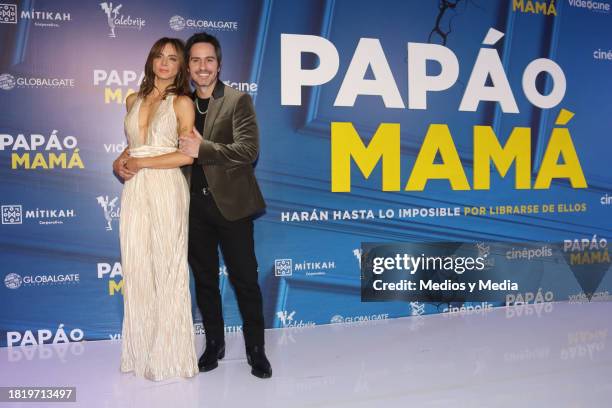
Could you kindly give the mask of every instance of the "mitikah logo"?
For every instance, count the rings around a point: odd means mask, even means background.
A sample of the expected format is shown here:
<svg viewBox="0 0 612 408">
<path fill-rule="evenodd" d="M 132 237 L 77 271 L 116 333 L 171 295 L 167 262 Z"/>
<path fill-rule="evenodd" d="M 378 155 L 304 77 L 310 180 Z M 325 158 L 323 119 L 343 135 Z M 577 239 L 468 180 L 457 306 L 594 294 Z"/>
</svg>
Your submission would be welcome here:
<svg viewBox="0 0 612 408">
<path fill-rule="evenodd" d="M 2 219 L 2 224 L 22 224 L 23 220 L 22 213 L 22 205 L 1 205 Z"/>
<path fill-rule="evenodd" d="M 0 3 L 0 23 L 4 23 L 17 24 L 17 4 L 4 4 Z"/>
<path fill-rule="evenodd" d="M 15 273 L 10 273 L 6 275 L 4 282 L 6 287 L 10 289 L 17 289 L 21 286 L 22 282 L 22 279 L 20 275 Z"/>
<path fill-rule="evenodd" d="M 286 276 L 291 276 L 293 271 L 292 260 L 293 259 L 276 259 L 275 262 L 275 266 L 274 268 L 275 272 L 275 276 L 279 277 Z"/>
</svg>

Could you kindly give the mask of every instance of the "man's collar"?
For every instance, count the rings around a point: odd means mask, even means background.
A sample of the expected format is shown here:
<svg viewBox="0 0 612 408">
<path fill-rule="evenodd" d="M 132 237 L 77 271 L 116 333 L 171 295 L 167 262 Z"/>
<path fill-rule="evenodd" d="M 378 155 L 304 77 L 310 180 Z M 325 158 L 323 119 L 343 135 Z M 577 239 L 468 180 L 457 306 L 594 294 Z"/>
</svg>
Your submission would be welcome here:
<svg viewBox="0 0 612 408">
<path fill-rule="evenodd" d="M 213 90 L 212 97 L 213 99 L 217 99 L 223 97 L 224 95 L 225 86 L 223 82 L 219 80 L 218 79 Z M 195 99 L 197 95 L 197 89 L 193 91 L 192 95 L 192 99 L 196 100 Z"/>
</svg>

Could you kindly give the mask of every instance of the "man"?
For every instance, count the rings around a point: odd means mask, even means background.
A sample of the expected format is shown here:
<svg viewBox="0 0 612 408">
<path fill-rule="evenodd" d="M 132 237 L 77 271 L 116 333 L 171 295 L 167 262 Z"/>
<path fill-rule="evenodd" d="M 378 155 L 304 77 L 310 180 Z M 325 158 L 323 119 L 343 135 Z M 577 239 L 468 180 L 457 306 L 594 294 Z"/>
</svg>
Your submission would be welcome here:
<svg viewBox="0 0 612 408">
<path fill-rule="evenodd" d="M 254 249 L 253 216 L 263 211 L 265 203 L 254 174 L 253 164 L 257 158 L 259 149 L 259 138 L 255 112 L 250 96 L 223 84 L 219 78 L 222 65 L 221 47 L 217 38 L 206 33 L 197 33 L 188 39 L 186 46 L 189 72 L 196 89 L 193 95 L 196 112 L 194 133 L 180 136 L 180 151 L 196 159 L 193 165 L 186 168 L 190 180 L 191 196 L 189 232 L 189 262 L 196 282 L 196 299 L 202 315 L 206 336 L 206 348 L 199 361 L 200 371 L 210 371 L 218 366 L 218 360 L 225 356 L 224 325 L 219 280 L 219 265 L 218 246 L 222 250 L 230 281 L 234 287 L 242 320 L 247 359 L 252 368 L 251 373 L 260 378 L 271 378 L 272 370 L 264 349 L 264 323 L 261 292 L 258 282 L 257 263 Z"/>
</svg>

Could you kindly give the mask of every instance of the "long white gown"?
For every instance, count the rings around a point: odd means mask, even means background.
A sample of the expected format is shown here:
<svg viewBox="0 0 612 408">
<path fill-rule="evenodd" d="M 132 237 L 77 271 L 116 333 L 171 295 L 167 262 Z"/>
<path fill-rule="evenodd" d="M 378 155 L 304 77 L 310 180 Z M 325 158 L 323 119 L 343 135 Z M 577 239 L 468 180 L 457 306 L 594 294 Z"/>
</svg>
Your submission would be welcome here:
<svg viewBox="0 0 612 408">
<path fill-rule="evenodd" d="M 131 179 L 125 182 L 121 200 L 120 233 L 123 278 L 124 282 L 124 311 L 122 339 L 121 371 L 126 372 L 132 371 L 136 374 L 156 381 L 174 377 L 192 377 L 198 373 L 194 339 L 187 255 L 189 190 L 186 180 L 179 168 L 167 169 L 142 169 Z M 174 96 L 170 95 L 160 102 L 159 108 L 152 119 L 144 141 L 140 140 L 138 121 L 142 98 L 137 99 L 125 119 L 125 131 L 128 141 L 131 157 L 150 157 L 176 151 L 178 140 L 177 120 L 173 106 Z"/>
</svg>

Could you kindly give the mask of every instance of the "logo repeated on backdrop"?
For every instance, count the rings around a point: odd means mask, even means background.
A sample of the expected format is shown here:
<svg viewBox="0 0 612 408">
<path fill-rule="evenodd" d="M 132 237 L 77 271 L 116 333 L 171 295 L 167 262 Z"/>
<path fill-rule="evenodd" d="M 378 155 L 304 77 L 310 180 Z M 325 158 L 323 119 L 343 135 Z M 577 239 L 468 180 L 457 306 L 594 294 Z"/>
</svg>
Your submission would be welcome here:
<svg viewBox="0 0 612 408">
<path fill-rule="evenodd" d="M 16 4 L 10 3 L 0 4 L 0 23 L 10 23 L 15 24 L 19 22 L 19 20 L 27 22 L 32 21 L 35 27 L 48 28 L 59 28 L 63 23 L 72 21 L 71 13 L 67 12 L 55 10 L 43 10 L 31 8 L 27 9 L 22 9 L 20 14 Z"/>
<path fill-rule="evenodd" d="M 43 170 L 84 168 L 85 166 L 79 153 L 78 142 L 76 136 L 60 136 L 58 130 L 52 130 L 48 137 L 42 134 L 30 134 L 29 137 L 21 133 L 15 137 L 9 134 L 0 134 L 0 151 L 8 150 L 12 150 L 10 167 L 15 170 L 19 169 L 30 170 L 41 169 Z"/>
<path fill-rule="evenodd" d="M 601 1 L 585 0 L 568 0 L 568 3 L 571 7 L 585 9 L 593 12 L 604 13 L 610 13 L 611 7 L 609 3 Z"/>
<path fill-rule="evenodd" d="M 101 195 L 96 197 L 97 202 L 103 210 L 104 218 L 106 222 L 105 227 L 106 231 L 113 231 L 113 221 L 118 220 L 120 216 L 119 197 L 109 198 L 109 195 Z"/>
<path fill-rule="evenodd" d="M 7 91 L 13 90 L 15 88 L 19 89 L 26 88 L 43 88 L 47 89 L 58 88 L 75 88 L 75 79 L 71 78 L 46 77 L 30 76 L 15 76 L 10 73 L 2 73 L 0 76 L 0 89 Z"/>
<path fill-rule="evenodd" d="M 247 93 L 252 96 L 258 95 L 257 94 L 258 89 L 258 85 L 257 83 L 245 82 L 235 82 L 228 80 L 222 81 L 224 84 L 240 91 Z"/>
<path fill-rule="evenodd" d="M 296 311 L 294 310 L 290 312 L 286 310 L 276 312 L 276 316 L 281 323 L 281 327 L 285 328 L 300 327 L 307 327 L 316 326 L 315 322 L 311 321 L 304 322 L 303 320 L 295 320 Z"/>
<path fill-rule="evenodd" d="M 328 271 L 336 269 L 335 261 L 300 261 L 294 263 L 292 259 L 276 259 L 274 268 L 275 272 L 275 276 L 279 277 L 292 275 L 295 270 L 296 273 L 300 272 L 307 276 L 326 275 Z"/>
<path fill-rule="evenodd" d="M 109 70 L 101 69 L 93 69 L 93 85 L 96 87 L 104 87 L 104 103 L 109 104 L 113 103 L 120 104 L 124 104 L 128 95 L 132 93 L 137 92 L 144 77 L 144 71 L 139 72 L 132 70 L 121 70 L 113 69 Z"/>
<path fill-rule="evenodd" d="M 120 12 L 124 5 L 119 3 L 107 2 L 103 2 L 99 4 L 102 10 L 105 14 L 107 18 L 107 23 L 109 28 L 108 37 L 111 38 L 116 38 L 117 36 L 116 30 L 126 28 L 136 29 L 140 31 L 146 25 L 146 20 L 140 17 L 133 17 L 130 15 L 125 15 Z"/>
<path fill-rule="evenodd" d="M 17 24 L 17 4 L 10 4 L 0 3 L 0 23 L 4 23 Z"/>
<path fill-rule="evenodd" d="M 612 61 L 612 49 L 604 50 L 603 50 L 599 48 L 599 49 L 593 51 L 593 57 L 595 60 L 604 61 Z"/>
<path fill-rule="evenodd" d="M 384 313 L 382 314 L 366 315 L 350 316 L 344 317 L 341 315 L 335 315 L 330 319 L 330 323 L 335 324 L 340 324 L 344 323 L 349 324 L 368 324 L 374 321 L 386 320 L 389 319 L 389 314 Z"/>
<path fill-rule="evenodd" d="M 109 263 L 101 262 L 97 264 L 97 279 L 108 279 L 108 296 L 114 296 L 117 292 L 123 295 L 124 291 L 124 284 L 122 270 L 122 266 L 120 262 Z"/>
<path fill-rule="evenodd" d="M 2 224 L 17 225 L 29 221 L 34 221 L 41 225 L 60 225 L 69 219 L 76 218 L 76 211 L 71 208 L 26 208 L 24 212 L 23 205 L 17 204 L 1 205 L 2 213 Z"/>
<path fill-rule="evenodd" d="M 6 288 L 14 290 L 23 287 L 30 287 L 34 286 L 38 287 L 45 286 L 68 285 L 80 283 L 80 276 L 78 273 L 66 274 L 38 274 L 22 276 L 16 273 L 8 273 L 5 277 L 4 281 Z"/>
<path fill-rule="evenodd" d="M 51 344 L 57 344 L 82 341 L 85 336 L 83 329 L 75 328 L 69 331 L 62 322 L 55 331 L 45 329 L 31 330 L 27 330 L 23 333 L 19 331 L 7 331 L 6 338 L 7 347 L 36 345 Z"/>
<path fill-rule="evenodd" d="M 603 205 L 612 205 L 612 195 L 609 195 L 607 192 L 605 195 L 600 198 L 600 204 Z"/>
<path fill-rule="evenodd" d="M 172 30 L 177 31 L 181 31 L 185 29 L 199 31 L 238 31 L 238 21 L 211 20 L 205 19 L 185 18 L 179 15 L 174 15 L 169 20 L 169 25 Z"/>
<path fill-rule="evenodd" d="M 22 224 L 23 220 L 22 207 L 21 205 L 1 205 L 2 219 L 2 224 Z"/>
<path fill-rule="evenodd" d="M 551 15 L 556 16 L 557 14 L 555 3 L 556 0 L 511 0 L 513 3 L 513 11 L 517 12 L 526 13 L 547 15 Z"/>
<path fill-rule="evenodd" d="M 293 271 L 293 268 L 292 259 L 276 259 L 275 262 L 274 272 L 275 270 L 275 276 L 279 277 L 284 276 L 291 276 Z"/>
</svg>

